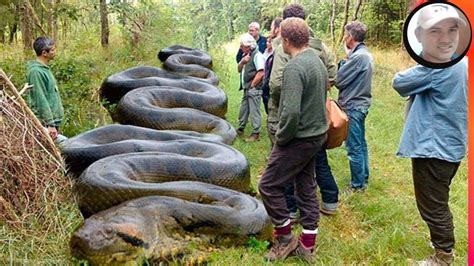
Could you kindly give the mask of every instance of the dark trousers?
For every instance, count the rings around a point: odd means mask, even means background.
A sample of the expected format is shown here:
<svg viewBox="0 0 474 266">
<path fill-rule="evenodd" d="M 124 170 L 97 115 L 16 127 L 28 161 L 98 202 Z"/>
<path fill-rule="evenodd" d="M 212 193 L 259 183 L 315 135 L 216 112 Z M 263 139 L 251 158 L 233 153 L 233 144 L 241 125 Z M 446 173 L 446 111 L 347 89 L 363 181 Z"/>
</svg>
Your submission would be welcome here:
<svg viewBox="0 0 474 266">
<path fill-rule="evenodd" d="M 311 230 L 316 229 L 319 221 L 319 205 L 315 193 L 314 166 L 314 157 L 316 153 L 322 146 L 326 140 L 326 134 L 312 138 L 300 139 L 293 139 L 288 145 L 284 146 L 274 145 L 267 167 L 261 178 L 259 185 L 259 189 L 263 203 L 274 225 L 279 226 L 285 223 L 289 219 L 289 211 L 285 201 L 284 190 L 287 183 L 295 183 L 296 200 L 300 209 L 300 223 L 304 229 Z"/>
<path fill-rule="evenodd" d="M 453 248 L 455 243 L 454 234 L 453 218 L 448 205 L 449 197 L 450 184 L 457 171 L 460 164 L 432 158 L 412 158 L 412 169 L 417 206 L 420 214 L 429 227 L 431 239 L 434 247 L 442 250 L 449 251 Z"/>
<path fill-rule="evenodd" d="M 338 201 L 338 191 L 339 193 L 338 187 L 329 165 L 326 150 L 324 147 L 317 152 L 315 159 L 315 176 L 317 184 L 320 190 L 322 201 L 323 203 L 336 204 Z"/>
<path fill-rule="evenodd" d="M 338 203 L 338 194 L 339 192 L 337 184 L 335 180 L 328 162 L 326 149 L 323 147 L 315 154 L 315 177 L 318 188 L 319 187 L 324 208 L 324 203 L 333 205 Z M 293 213 L 297 211 L 297 204 L 294 195 L 294 187 L 293 183 L 288 183 L 285 187 L 285 197 L 289 210 Z"/>
</svg>

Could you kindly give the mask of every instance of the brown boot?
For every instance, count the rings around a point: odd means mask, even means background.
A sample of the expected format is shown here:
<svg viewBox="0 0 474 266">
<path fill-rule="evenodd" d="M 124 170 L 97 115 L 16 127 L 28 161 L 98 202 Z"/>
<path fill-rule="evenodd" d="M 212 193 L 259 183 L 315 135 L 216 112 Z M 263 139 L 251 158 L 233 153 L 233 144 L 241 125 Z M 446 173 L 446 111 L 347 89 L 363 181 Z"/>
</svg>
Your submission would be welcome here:
<svg viewBox="0 0 474 266">
<path fill-rule="evenodd" d="M 306 248 L 299 242 L 298 246 L 292 254 L 292 256 L 294 256 L 298 257 L 305 262 L 310 264 L 314 264 L 315 262 L 315 250 L 314 252 L 315 247 L 308 249 Z"/>
<path fill-rule="evenodd" d="M 244 130 L 240 129 L 236 129 L 238 130 L 235 132 L 237 132 L 237 136 L 239 137 L 243 137 L 244 133 Z"/>
<path fill-rule="evenodd" d="M 253 142 L 258 140 L 259 139 L 259 135 L 258 133 L 254 133 L 250 135 L 250 137 L 245 141 L 248 142 Z"/>
<path fill-rule="evenodd" d="M 426 259 L 422 261 L 418 262 L 418 265 L 423 266 L 447 266 L 452 265 L 454 260 L 454 256 L 453 251 L 449 252 L 449 253 L 444 251 L 440 249 L 435 249 L 435 254 L 432 255 Z"/>
<path fill-rule="evenodd" d="M 264 256 L 266 260 L 270 261 L 283 260 L 287 258 L 298 246 L 299 240 L 291 234 L 290 234 L 288 235 L 287 235 L 276 237 L 274 242 L 269 252 Z"/>
</svg>

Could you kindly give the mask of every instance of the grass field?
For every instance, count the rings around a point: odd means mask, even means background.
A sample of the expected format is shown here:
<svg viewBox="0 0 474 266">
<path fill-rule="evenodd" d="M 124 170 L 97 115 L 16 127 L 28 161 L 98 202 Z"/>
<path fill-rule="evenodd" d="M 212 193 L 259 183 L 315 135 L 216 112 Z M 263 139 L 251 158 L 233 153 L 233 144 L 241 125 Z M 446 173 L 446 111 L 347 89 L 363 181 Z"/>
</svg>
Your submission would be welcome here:
<svg viewBox="0 0 474 266">
<path fill-rule="evenodd" d="M 408 265 L 431 254 L 428 230 L 416 210 L 409 160 L 395 157 L 403 124 L 404 101 L 391 87 L 391 81 L 395 72 L 406 68 L 413 63 L 400 51 L 372 49 L 376 62 L 376 69 L 373 84 L 373 103 L 366 121 L 366 126 L 370 163 L 370 174 L 369 187 L 367 192 L 340 196 L 340 206 L 336 215 L 332 217 L 322 216 L 320 222 L 320 229 L 317 241 L 317 264 L 324 265 Z M 66 204 L 51 216 L 55 224 L 63 225 L 61 231 L 41 231 L 48 226 L 32 224 L 28 230 L 17 232 L 0 221 L 0 264 L 53 264 L 62 265 L 71 263 L 67 243 L 72 232 L 82 221 L 74 205 Z M 466 265 L 467 259 L 467 165 L 464 161 L 451 187 L 451 207 L 454 217 L 456 240 L 456 265 Z M 221 81 L 220 86 L 227 93 L 229 101 L 227 119 L 236 127 L 241 94 L 238 90 L 238 77 L 234 56 L 237 46 L 234 42 L 212 52 L 214 59 L 214 67 Z M 234 146 L 246 155 L 251 165 L 252 187 L 256 192 L 258 180 L 265 168 L 270 145 L 266 133 L 264 122 L 260 141 L 246 144 L 241 138 L 235 141 Z M 212 253 L 212 265 L 265 265 L 263 258 L 265 250 L 255 243 L 248 247 L 235 247 Z M 349 168 L 345 149 L 341 147 L 328 152 L 329 162 L 341 190 L 349 184 Z M 93 86 L 98 88 L 101 79 L 106 77 L 102 67 L 110 71 L 123 66 L 111 63 L 112 57 L 106 59 L 99 57 L 95 59 L 97 72 Z M 303 263 L 294 258 L 274 265 L 298 265 Z M 154 55 L 150 55 L 148 59 L 138 62 L 129 63 L 127 67 L 154 61 Z M 330 95 L 337 98 L 337 93 L 334 88 Z M 95 119 L 100 118 L 106 113 L 102 111 Z M 250 128 L 247 128 L 246 135 L 250 135 Z"/>
</svg>

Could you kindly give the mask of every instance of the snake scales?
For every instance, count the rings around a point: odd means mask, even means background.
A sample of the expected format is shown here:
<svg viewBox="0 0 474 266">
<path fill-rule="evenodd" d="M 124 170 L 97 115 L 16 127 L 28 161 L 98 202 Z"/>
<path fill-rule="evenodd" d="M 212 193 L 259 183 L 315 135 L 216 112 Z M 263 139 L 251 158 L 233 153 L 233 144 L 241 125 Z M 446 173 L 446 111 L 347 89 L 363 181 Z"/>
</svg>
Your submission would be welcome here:
<svg viewBox="0 0 474 266">
<path fill-rule="evenodd" d="M 70 244 L 72 256 L 86 260 L 93 264 L 139 263 L 143 259 L 154 262 L 166 261 L 194 252 L 189 246 L 205 244 L 229 236 L 233 244 L 252 235 L 268 239 L 270 230 L 269 218 L 261 202 L 243 193 L 249 190 L 250 176 L 248 161 L 239 151 L 227 145 L 232 143 L 236 134 L 232 126 L 223 119 L 227 108 L 227 97 L 217 86 L 217 78 L 209 68 L 213 65 L 210 56 L 201 50 L 178 46 L 172 46 L 161 51 L 158 56 L 164 63 L 166 70 L 152 67 L 137 67 L 109 76 L 101 85 L 101 97 L 109 104 L 118 105 L 110 112 L 114 120 L 126 125 L 110 125 L 88 131 L 66 141 L 62 147 L 70 173 L 77 179 L 75 187 L 81 212 L 87 218 L 82 226 L 72 236 Z M 202 257 L 193 261 L 201 263 Z"/>
</svg>

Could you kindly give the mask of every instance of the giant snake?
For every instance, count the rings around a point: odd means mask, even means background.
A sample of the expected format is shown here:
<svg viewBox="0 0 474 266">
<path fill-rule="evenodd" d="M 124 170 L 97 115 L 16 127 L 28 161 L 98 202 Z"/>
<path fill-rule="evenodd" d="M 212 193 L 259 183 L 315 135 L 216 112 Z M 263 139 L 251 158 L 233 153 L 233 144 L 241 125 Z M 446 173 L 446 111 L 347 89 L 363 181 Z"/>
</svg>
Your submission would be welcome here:
<svg viewBox="0 0 474 266">
<path fill-rule="evenodd" d="M 76 179 L 75 186 L 79 207 L 86 220 L 73 235 L 70 244 L 72 255 L 80 259 L 87 259 L 91 264 L 139 263 L 141 259 L 154 262 L 167 261 L 194 251 L 190 247 L 207 243 L 216 238 L 230 237 L 232 243 L 238 243 L 250 236 L 269 237 L 270 223 L 268 216 L 261 202 L 243 192 L 249 191 L 250 177 L 248 160 L 238 151 L 227 145 L 232 143 L 236 135 L 234 128 L 223 119 L 227 109 L 227 99 L 222 90 L 217 87 L 217 77 L 209 68 L 213 65 L 210 56 L 202 50 L 175 45 L 164 49 L 157 55 L 164 63 L 165 70 L 159 68 L 142 66 L 132 68 L 110 76 L 103 82 L 100 93 L 104 103 L 115 106 L 110 111 L 113 119 L 123 125 L 110 125 L 88 131 L 66 141 L 62 146 L 70 174 Z"/>
</svg>

